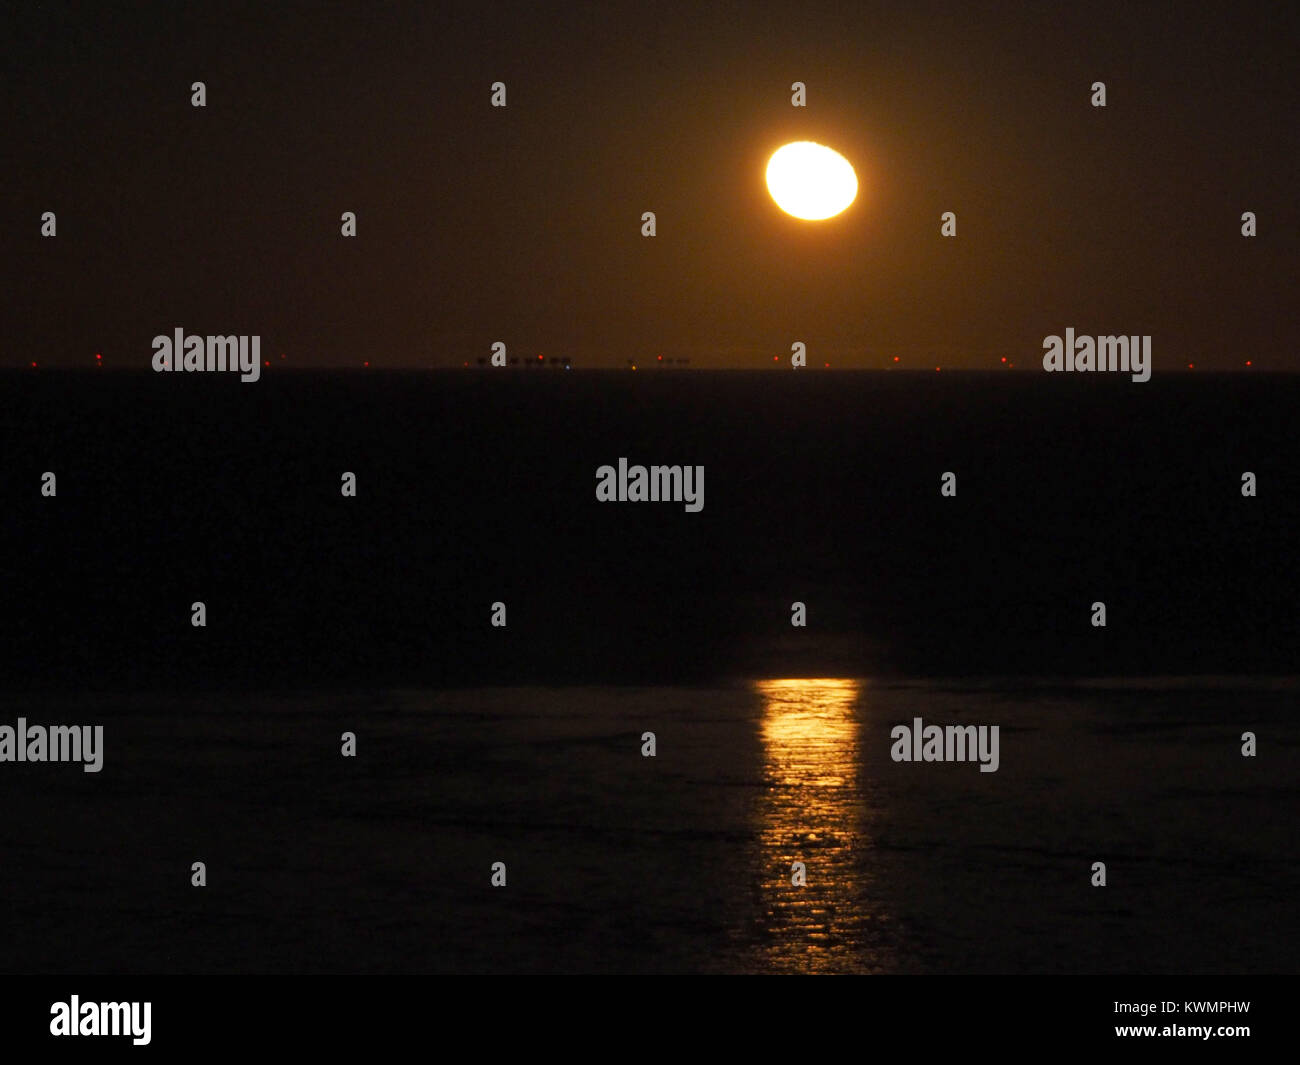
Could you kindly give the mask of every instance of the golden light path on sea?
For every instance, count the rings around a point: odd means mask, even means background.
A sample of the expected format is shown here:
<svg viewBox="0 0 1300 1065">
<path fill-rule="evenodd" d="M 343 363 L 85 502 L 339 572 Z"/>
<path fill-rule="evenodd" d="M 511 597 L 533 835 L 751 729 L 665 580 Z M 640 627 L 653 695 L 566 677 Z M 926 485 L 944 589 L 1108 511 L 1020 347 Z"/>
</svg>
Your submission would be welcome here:
<svg viewBox="0 0 1300 1065">
<path fill-rule="evenodd" d="M 763 702 L 760 732 L 764 761 L 764 787 L 756 807 L 758 850 L 756 870 L 761 911 L 757 936 L 761 968 L 779 972 L 885 971 L 892 963 L 878 946 L 885 921 L 879 902 L 871 897 L 868 870 L 871 842 L 865 831 L 867 807 L 862 778 L 860 699 L 863 693 L 859 681 L 834 677 L 761 680 L 754 684 Z M 792 862 L 806 865 L 806 886 L 792 885 Z"/>
</svg>

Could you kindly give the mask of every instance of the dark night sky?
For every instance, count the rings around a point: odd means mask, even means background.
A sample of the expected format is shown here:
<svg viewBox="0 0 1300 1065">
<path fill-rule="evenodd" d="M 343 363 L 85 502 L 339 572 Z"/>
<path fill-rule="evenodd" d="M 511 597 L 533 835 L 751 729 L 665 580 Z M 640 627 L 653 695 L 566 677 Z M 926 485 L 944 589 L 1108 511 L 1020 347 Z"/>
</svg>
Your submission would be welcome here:
<svg viewBox="0 0 1300 1065">
<path fill-rule="evenodd" d="M 898 354 L 911 366 L 994 367 L 1002 354 L 1033 370 L 1050 332 L 1152 334 L 1156 371 L 1184 366 L 1295 368 L 1299 14 L 1293 5 L 964 4 L 503 5 L 499 3 L 326 6 L 174 4 L 130 10 L 47 4 L 6 17 L 5 316 L 2 365 L 88 365 L 101 350 L 109 367 L 147 368 L 155 333 L 260 333 L 266 353 L 286 352 L 293 366 L 457 366 L 505 340 L 512 355 L 570 355 L 582 366 L 690 356 L 693 366 L 766 367 L 803 339 L 813 366 L 879 367 Z M 843 217 L 813 225 L 782 215 L 762 185 L 766 157 L 785 140 L 807 138 L 831 144 L 857 166 L 862 192 Z M 358 238 L 338 234 L 341 211 L 358 213 Z M 39 237 L 43 210 L 57 211 L 58 237 Z M 494 80 L 508 84 L 508 108 L 488 106 Z M 957 212 L 958 237 L 941 239 L 939 215 Z M 807 82 L 808 108 L 790 107 L 792 81 Z M 1257 212 L 1259 237 L 1239 235 L 1243 210 Z M 207 82 L 207 109 L 190 107 L 192 81 Z M 643 210 L 657 212 L 659 236 L 639 235 Z M 1108 107 L 1089 105 L 1092 81 L 1107 83 Z"/>
</svg>

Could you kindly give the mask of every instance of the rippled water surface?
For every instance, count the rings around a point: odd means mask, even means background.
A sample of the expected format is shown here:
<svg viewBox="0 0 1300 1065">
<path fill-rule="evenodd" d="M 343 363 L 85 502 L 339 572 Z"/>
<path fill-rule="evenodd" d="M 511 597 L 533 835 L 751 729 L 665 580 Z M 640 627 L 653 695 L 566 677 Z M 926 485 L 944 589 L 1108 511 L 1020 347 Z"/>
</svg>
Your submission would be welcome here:
<svg viewBox="0 0 1300 1065">
<path fill-rule="evenodd" d="M 945 684 L 849 678 L 782 678 L 698 688 L 513 688 L 363 692 L 344 696 L 6 697 L 3 720 L 104 723 L 105 769 L 96 775 L 68 766 L 6 765 L 0 777 L 3 926 L 0 965 L 5 971 L 485 971 L 1012 972 L 1295 971 L 1300 876 L 1291 836 L 1300 807 L 1294 689 L 1290 682 L 1181 681 Z M 892 762 L 890 728 L 919 716 L 929 724 L 999 724 L 1001 766 Z M 207 862 L 208 887 L 189 886 L 192 861 Z M 340 758 L 341 732 L 357 733 L 358 757 Z M 1257 733 L 1259 756 L 1241 757 L 1241 732 Z M 1107 863 L 1107 887 L 1090 885 L 1095 861 Z M 490 867 L 505 862 L 507 886 L 491 887 Z M 645 732 L 655 733 L 656 756 L 642 757 Z"/>
</svg>

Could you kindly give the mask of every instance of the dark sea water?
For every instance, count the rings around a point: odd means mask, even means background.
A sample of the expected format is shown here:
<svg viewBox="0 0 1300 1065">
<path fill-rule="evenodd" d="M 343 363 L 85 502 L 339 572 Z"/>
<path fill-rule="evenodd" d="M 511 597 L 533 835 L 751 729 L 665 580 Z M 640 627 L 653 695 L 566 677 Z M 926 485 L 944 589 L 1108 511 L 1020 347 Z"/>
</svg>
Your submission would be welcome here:
<svg viewBox="0 0 1300 1065">
<path fill-rule="evenodd" d="M 1203 973 L 1296 971 L 1300 869 L 1294 846 L 1300 753 L 1294 682 L 1218 679 L 1026 685 L 1009 682 L 880 682 L 865 678 L 785 678 L 707 687 L 534 687 L 321 694 L 6 698 L 2 716 L 105 723 L 106 767 L 96 776 L 66 765 L 2 767 L 0 969 L 9 972 L 866 972 Z M 888 729 L 915 716 L 934 722 L 1000 725 L 1000 769 L 982 775 L 975 764 L 893 763 Z M 1262 737 L 1256 759 L 1239 756 L 1243 727 Z M 357 732 L 357 759 L 338 756 L 342 731 Z M 192 861 L 207 862 L 208 887 L 189 886 Z M 1107 863 L 1107 887 L 1090 886 L 1092 862 Z M 806 863 L 807 886 L 791 886 L 792 862 Z M 656 757 L 640 756 L 644 731 L 656 732 Z M 490 868 L 506 863 L 506 886 L 491 887 Z"/>
<path fill-rule="evenodd" d="M 0 496 L 7 506 L 0 539 L 0 723 L 104 724 L 105 768 L 0 763 L 0 972 L 384 971 L 1296 972 L 1297 692 L 1297 378 L 1157 376 L 1149 383 L 1007 375 L 469 373 L 269 374 L 253 386 L 196 375 L 14 373 L 0 378 Z M 595 469 L 619 460 L 705 466 L 705 506 L 597 503 Z M 913 721 L 1000 725 L 1000 767 L 891 761 L 890 727 Z M 358 757 L 340 757 L 341 732 L 357 733 Z M 939 496 L 942 472 L 958 474 L 957 498 Z M 807 628 L 789 626 L 791 602 L 807 604 Z M 195 860 L 208 863 L 208 887 L 189 886 Z M 507 628 L 488 624 L 494 601 L 508 604 Z M 207 604 L 207 628 L 189 625 L 194 600 Z M 357 474 L 357 498 L 340 496 L 342 472 Z M 1257 474 L 1258 497 L 1241 497 L 1242 472 Z M 39 495 L 45 470 L 57 472 L 57 497 Z M 508 865 L 507 886 L 489 886 L 494 861 Z M 1258 734 L 1258 756 L 1240 755 L 1245 730 Z M 1094 861 L 1107 863 L 1107 887 L 1090 886 Z M 657 756 L 641 757 L 643 732 L 656 732 Z M 792 862 L 807 864 L 807 886 L 791 885 Z M 1107 627 L 1089 624 L 1097 600 L 1107 603 Z"/>
<path fill-rule="evenodd" d="M 1 490 L 6 506 L 0 562 L 6 604 L 0 641 L 14 684 L 145 686 L 313 684 L 661 683 L 751 674 L 755 666 L 821 674 L 894 672 L 908 675 L 1294 672 L 1300 593 L 1293 543 L 1300 513 L 1299 376 L 1160 376 L 1138 385 L 1119 375 L 770 373 L 570 373 L 536 370 L 390 374 L 269 372 L 254 385 L 218 375 L 15 373 L 0 381 Z M 628 461 L 705 466 L 705 507 L 596 501 L 596 468 Z M 791 602 L 807 603 L 808 628 L 790 628 Z M 39 496 L 40 475 L 58 473 L 57 499 Z M 490 606 L 507 603 L 508 628 L 490 629 Z M 188 625 L 194 600 L 209 608 L 205 631 Z M 1107 603 L 1107 628 L 1090 627 L 1092 602 Z M 957 498 L 939 496 L 944 471 L 957 473 Z M 1258 497 L 1241 497 L 1242 472 L 1257 474 Z M 357 474 L 357 498 L 341 497 L 342 472 Z"/>
</svg>

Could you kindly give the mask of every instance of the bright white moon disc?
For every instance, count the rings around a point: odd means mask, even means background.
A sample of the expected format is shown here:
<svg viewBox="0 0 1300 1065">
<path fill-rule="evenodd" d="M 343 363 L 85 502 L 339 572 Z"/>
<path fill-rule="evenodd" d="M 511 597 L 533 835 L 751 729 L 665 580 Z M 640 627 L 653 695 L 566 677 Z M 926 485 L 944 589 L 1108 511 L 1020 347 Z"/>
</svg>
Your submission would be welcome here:
<svg viewBox="0 0 1300 1065">
<path fill-rule="evenodd" d="M 848 160 L 832 149 L 813 142 L 801 141 L 784 145 L 773 154 L 767 166 L 766 179 L 770 194 L 779 207 L 792 216 L 806 220 L 822 220 L 835 216 L 847 208 L 856 197 L 858 186 L 856 174 Z"/>
</svg>

